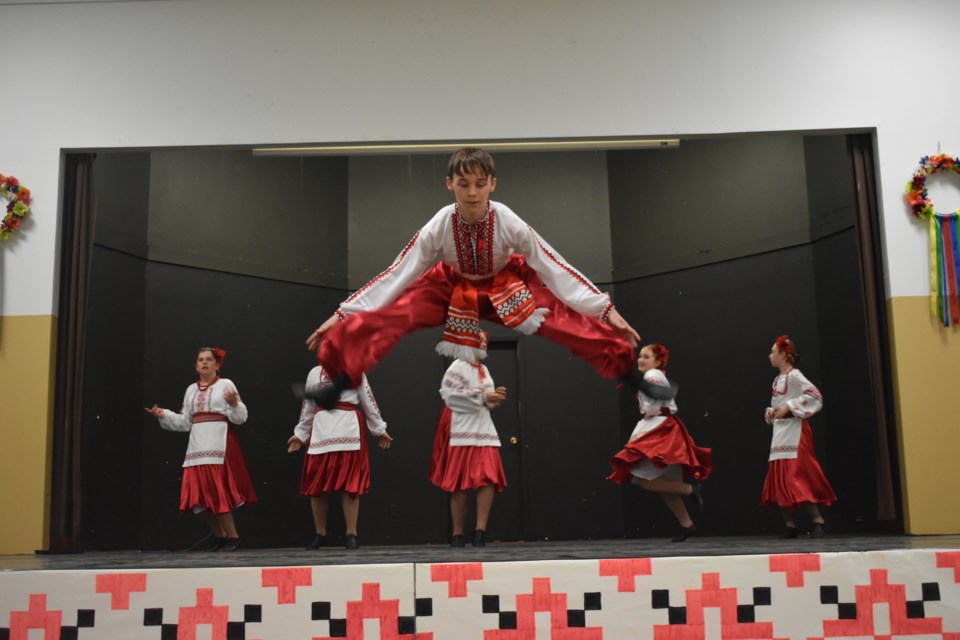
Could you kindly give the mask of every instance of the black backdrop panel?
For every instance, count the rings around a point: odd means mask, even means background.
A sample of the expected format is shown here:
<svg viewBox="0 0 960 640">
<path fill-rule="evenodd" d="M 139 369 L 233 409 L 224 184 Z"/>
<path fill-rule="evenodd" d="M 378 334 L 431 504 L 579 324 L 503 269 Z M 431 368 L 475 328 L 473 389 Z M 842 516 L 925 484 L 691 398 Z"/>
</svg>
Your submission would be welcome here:
<svg viewBox="0 0 960 640">
<path fill-rule="evenodd" d="M 88 349 L 85 361 L 85 389 L 83 409 L 82 452 L 82 546 L 88 550 L 136 549 L 139 538 L 139 513 L 145 503 L 152 503 L 152 497 L 145 498 L 140 482 L 143 420 L 142 372 L 144 368 L 144 260 L 96 246 L 93 254 L 86 338 Z"/>
</svg>

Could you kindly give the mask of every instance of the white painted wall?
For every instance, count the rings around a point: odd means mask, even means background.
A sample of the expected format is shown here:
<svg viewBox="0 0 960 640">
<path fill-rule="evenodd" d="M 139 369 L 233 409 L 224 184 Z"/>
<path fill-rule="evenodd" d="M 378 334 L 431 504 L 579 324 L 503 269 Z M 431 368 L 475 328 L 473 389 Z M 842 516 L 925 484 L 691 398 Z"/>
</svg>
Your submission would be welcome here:
<svg viewBox="0 0 960 640">
<path fill-rule="evenodd" d="M 960 154 L 960 85 L 953 55 L 960 5 L 956 0 L 901 1 L 819 0 L 797 3 L 762 0 L 593 0 L 492 0 L 470 3 L 444 1 L 224 0 L 154 0 L 145 2 L 0 5 L 0 23 L 3 27 L 3 98 L 0 102 L 0 173 L 16 175 L 34 194 L 33 220 L 0 255 L 0 315 L 55 314 L 59 160 L 61 148 L 139 147 L 379 140 L 687 134 L 876 127 L 890 296 L 923 295 L 927 289 L 926 229 L 908 214 L 901 192 L 920 156 L 938 151 Z M 696 174 L 710 167 L 691 167 L 691 184 Z"/>
</svg>

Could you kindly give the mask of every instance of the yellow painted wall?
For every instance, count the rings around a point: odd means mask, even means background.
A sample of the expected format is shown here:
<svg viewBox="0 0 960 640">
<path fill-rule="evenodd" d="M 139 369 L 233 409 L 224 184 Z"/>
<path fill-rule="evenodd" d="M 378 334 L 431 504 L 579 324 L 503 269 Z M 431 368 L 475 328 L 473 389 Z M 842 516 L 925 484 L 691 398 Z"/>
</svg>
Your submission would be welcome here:
<svg viewBox="0 0 960 640">
<path fill-rule="evenodd" d="M 957 477 L 956 462 L 960 449 L 960 411 L 955 404 L 960 397 L 960 329 L 943 327 L 931 314 L 929 296 L 893 298 L 888 302 L 893 362 L 893 375 L 897 409 L 897 423 L 906 533 L 912 534 L 960 534 L 960 481 Z"/>
<path fill-rule="evenodd" d="M 48 315 L 33 316 L 0 316 L 0 515 L 0 554 L 22 554 L 48 548 L 48 516 L 50 500 L 50 473 L 56 330 L 56 317 Z"/>
</svg>

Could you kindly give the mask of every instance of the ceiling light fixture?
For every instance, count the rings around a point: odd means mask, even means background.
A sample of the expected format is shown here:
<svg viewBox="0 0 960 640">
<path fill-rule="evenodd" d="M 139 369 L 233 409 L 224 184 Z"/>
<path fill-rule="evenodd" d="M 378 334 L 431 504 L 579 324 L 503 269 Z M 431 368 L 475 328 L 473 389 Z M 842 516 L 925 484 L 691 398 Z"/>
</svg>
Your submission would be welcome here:
<svg viewBox="0 0 960 640">
<path fill-rule="evenodd" d="M 449 153 L 463 147 L 472 146 L 481 147 L 490 151 L 545 151 L 674 148 L 679 146 L 679 139 L 571 139 L 569 140 L 551 140 L 427 143 L 402 143 L 340 144 L 301 146 L 259 147 L 252 150 L 253 156 L 310 156 L 333 155 L 409 154 Z"/>
</svg>

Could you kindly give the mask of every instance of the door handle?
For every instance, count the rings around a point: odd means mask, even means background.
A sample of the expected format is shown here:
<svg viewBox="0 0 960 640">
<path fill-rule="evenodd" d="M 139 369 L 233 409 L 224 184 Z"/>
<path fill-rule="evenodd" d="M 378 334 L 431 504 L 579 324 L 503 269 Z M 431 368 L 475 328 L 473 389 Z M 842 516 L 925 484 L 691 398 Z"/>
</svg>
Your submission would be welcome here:
<svg viewBox="0 0 960 640">
<path fill-rule="evenodd" d="M 515 436 L 511 436 L 513 437 L 510 437 L 509 441 L 511 445 L 517 445 L 519 441 L 519 439 Z"/>
</svg>

